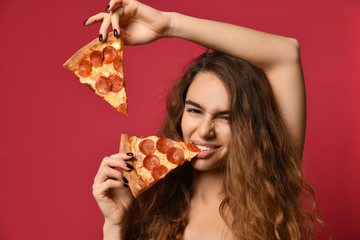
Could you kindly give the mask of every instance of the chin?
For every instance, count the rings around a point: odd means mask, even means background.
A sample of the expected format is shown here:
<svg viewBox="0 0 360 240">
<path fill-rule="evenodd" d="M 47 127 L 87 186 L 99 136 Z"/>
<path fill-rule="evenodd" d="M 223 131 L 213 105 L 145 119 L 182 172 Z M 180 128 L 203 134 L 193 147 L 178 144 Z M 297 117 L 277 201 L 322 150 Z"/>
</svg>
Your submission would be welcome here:
<svg viewBox="0 0 360 240">
<path fill-rule="evenodd" d="M 193 167 L 195 170 L 200 171 L 207 171 L 220 170 L 221 168 L 221 164 L 217 162 L 218 163 L 212 163 L 207 159 L 198 159 L 196 158 L 191 161 L 192 168 Z"/>
</svg>

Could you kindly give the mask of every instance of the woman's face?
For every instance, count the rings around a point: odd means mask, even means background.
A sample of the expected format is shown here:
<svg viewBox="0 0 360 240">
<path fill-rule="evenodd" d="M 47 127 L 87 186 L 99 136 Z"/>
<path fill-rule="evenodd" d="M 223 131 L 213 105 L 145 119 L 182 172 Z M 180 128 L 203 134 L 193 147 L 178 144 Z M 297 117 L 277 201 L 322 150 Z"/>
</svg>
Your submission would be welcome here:
<svg viewBox="0 0 360 240">
<path fill-rule="evenodd" d="M 231 140 L 231 135 L 229 119 L 229 97 L 223 82 L 214 73 L 208 72 L 201 72 L 196 75 L 187 92 L 185 103 L 185 107 L 181 122 L 183 137 L 185 142 L 192 142 L 205 151 L 201 152 L 197 157 L 192 160 L 193 167 L 198 170 L 212 170 L 220 167 L 222 163 L 227 157 Z"/>
</svg>

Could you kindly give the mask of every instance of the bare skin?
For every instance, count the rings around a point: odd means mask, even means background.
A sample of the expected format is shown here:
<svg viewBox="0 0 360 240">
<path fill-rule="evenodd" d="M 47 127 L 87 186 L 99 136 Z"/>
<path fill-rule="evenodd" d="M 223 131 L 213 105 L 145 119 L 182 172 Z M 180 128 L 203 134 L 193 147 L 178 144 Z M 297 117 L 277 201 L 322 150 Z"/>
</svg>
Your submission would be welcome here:
<svg viewBox="0 0 360 240">
<path fill-rule="evenodd" d="M 219 213 L 219 206 L 224 197 L 223 192 L 223 177 L 220 171 L 221 163 L 226 160 L 231 140 L 231 134 L 229 120 L 229 98 L 225 87 L 220 79 L 214 73 L 199 73 L 195 77 L 187 92 L 185 110 L 183 115 L 181 124 L 183 133 L 184 142 L 192 142 L 202 146 L 214 147 L 215 150 L 205 151 L 200 154 L 191 162 L 194 169 L 197 170 L 194 176 L 194 195 L 190 202 L 189 222 L 185 230 L 183 239 L 230 239 L 231 233 Z"/>
<path fill-rule="evenodd" d="M 210 171 L 204 171 L 196 172 L 195 195 L 191 200 L 189 216 L 189 222 L 185 230 L 183 238 L 184 240 L 193 239 L 231 239 L 232 236 L 230 231 L 220 215 L 219 211 L 219 207 L 222 200 L 223 187 L 222 182 L 223 180 L 221 175 L 218 170 L 212 170 Z"/>
<path fill-rule="evenodd" d="M 306 116 L 305 89 L 300 58 L 298 42 L 294 39 L 273 35 L 234 25 L 195 18 L 176 13 L 162 12 L 145 5 L 135 0 L 110 0 L 109 13 L 100 13 L 91 17 L 87 20 L 86 25 L 91 25 L 97 22 L 102 22 L 99 32 L 102 36 L 102 41 L 106 40 L 106 33 L 110 25 L 119 32 L 122 28 L 127 34 L 125 41 L 125 45 L 136 45 L 150 43 L 158 39 L 167 37 L 184 39 L 218 51 L 244 59 L 264 70 L 271 86 L 279 109 L 292 141 L 296 147 L 301 157 L 305 138 Z M 231 237 L 222 220 L 218 211 L 221 199 L 222 185 L 222 179 L 214 167 L 199 169 L 196 180 L 195 195 L 191 202 L 189 224 L 185 231 L 184 239 L 213 239 L 218 239 L 220 235 L 225 239 L 230 239 Z M 123 239 L 121 233 L 123 220 L 126 216 L 127 209 L 132 200 L 129 190 L 125 188 L 121 174 L 109 170 L 115 167 L 120 167 L 125 170 L 130 170 L 125 167 L 125 161 L 129 158 L 124 152 L 104 159 L 94 183 L 94 196 L 105 218 L 104 229 L 104 239 Z M 195 131 L 207 128 L 210 135 L 214 133 L 214 121 L 203 122 Z M 203 114 L 208 117 L 217 115 L 206 105 Z M 200 137 L 204 143 L 213 142 L 213 137 Z M 209 218 L 214 225 L 204 228 Z M 223 139 L 216 144 L 224 144 Z M 191 136 L 184 141 L 192 140 Z M 215 38 L 213 32 L 217 33 Z M 209 234 L 211 231 L 214 235 Z"/>
<path fill-rule="evenodd" d="M 120 168 L 124 171 L 131 171 L 131 168 L 127 167 L 125 160 L 129 160 L 133 157 L 127 155 L 124 153 L 118 153 L 104 158 L 95 177 L 93 187 L 93 195 L 99 206 L 99 207 L 103 214 L 105 220 L 103 228 L 104 235 L 104 239 L 120 239 L 123 222 L 125 218 L 126 212 L 130 205 L 133 199 L 132 195 L 124 180 L 122 173 L 114 168 Z"/>
</svg>

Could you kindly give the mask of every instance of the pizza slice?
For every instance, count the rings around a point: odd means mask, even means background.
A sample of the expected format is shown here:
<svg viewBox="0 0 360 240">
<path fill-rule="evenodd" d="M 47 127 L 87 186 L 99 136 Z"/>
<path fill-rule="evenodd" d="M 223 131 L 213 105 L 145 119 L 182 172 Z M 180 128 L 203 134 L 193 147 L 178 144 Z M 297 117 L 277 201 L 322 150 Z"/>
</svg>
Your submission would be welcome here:
<svg viewBox="0 0 360 240">
<path fill-rule="evenodd" d="M 123 171 L 123 175 L 129 180 L 129 186 L 132 193 L 135 198 L 139 196 L 143 192 L 164 177 L 171 171 L 181 165 L 186 161 L 189 161 L 202 151 L 193 143 L 186 143 L 179 141 L 175 141 L 165 138 L 159 138 L 155 136 L 137 137 L 126 134 L 121 135 L 120 151 L 125 152 L 130 152 L 134 154 L 133 159 L 129 162 L 135 169 L 131 171 Z"/>
<path fill-rule="evenodd" d="M 95 39 L 83 47 L 67 60 L 63 66 L 67 69 L 75 74 L 80 80 L 80 82 L 90 87 L 95 93 L 101 97 L 116 109 L 126 115 L 128 115 L 127 98 L 125 86 L 123 66 L 123 35 L 121 31 L 119 38 L 115 37 L 112 32 L 109 34 L 106 42 L 101 42 L 97 39 Z"/>
</svg>

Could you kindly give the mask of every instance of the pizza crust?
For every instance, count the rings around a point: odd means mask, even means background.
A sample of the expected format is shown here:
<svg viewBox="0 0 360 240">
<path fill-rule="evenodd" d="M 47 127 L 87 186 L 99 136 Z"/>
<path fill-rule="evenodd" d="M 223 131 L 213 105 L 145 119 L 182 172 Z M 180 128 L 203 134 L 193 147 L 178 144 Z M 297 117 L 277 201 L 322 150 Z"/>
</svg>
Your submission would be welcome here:
<svg viewBox="0 0 360 240">
<path fill-rule="evenodd" d="M 134 170 L 128 171 L 123 171 L 123 176 L 129 180 L 129 186 L 132 193 L 135 198 L 139 196 L 144 191 L 150 187 L 146 185 L 146 184 L 137 173 L 135 168 Z M 132 145 L 130 142 L 130 139 L 131 135 L 127 134 L 121 134 L 120 152 L 124 152 L 125 153 L 129 152 L 133 152 Z M 134 165 L 134 160 L 130 160 L 132 161 L 127 161 L 132 165 Z"/>
</svg>

